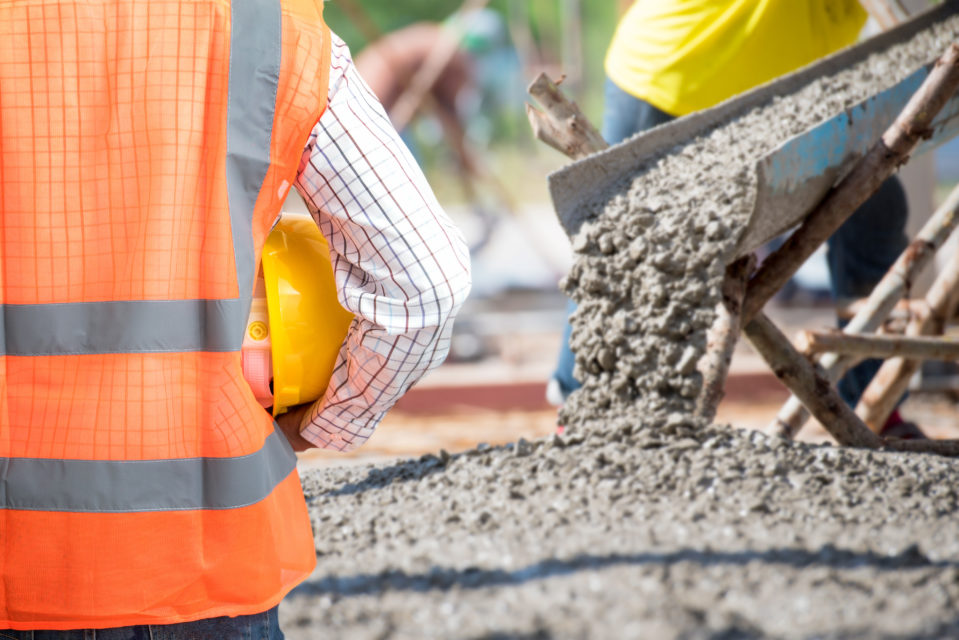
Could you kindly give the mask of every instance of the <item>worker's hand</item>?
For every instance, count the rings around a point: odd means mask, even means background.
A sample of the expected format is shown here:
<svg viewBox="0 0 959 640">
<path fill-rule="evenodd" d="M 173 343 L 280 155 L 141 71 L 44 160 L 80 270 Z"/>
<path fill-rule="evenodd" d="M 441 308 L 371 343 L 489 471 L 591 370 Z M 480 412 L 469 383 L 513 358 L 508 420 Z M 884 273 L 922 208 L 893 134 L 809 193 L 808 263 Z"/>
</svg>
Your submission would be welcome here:
<svg viewBox="0 0 959 640">
<path fill-rule="evenodd" d="M 300 425 L 302 420 L 309 410 L 312 404 L 307 403 L 292 407 L 285 413 L 277 417 L 276 421 L 291 445 L 294 451 L 301 452 L 316 446 L 301 436 L 300 431 Z"/>
</svg>

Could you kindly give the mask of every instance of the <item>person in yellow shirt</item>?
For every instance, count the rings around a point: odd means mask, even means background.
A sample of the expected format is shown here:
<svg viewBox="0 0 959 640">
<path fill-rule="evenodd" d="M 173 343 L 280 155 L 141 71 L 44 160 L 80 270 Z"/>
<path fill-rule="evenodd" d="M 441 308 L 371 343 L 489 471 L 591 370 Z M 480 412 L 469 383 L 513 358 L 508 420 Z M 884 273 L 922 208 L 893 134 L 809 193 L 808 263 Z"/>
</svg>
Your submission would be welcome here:
<svg viewBox="0 0 959 640">
<path fill-rule="evenodd" d="M 636 0 L 622 17 L 607 54 L 603 137 L 613 145 L 637 133 L 669 121 L 712 106 L 854 43 L 869 15 L 856 0 Z M 904 231 L 908 209 L 900 181 L 892 176 L 828 241 L 828 261 L 834 294 L 839 300 L 865 297 L 909 243 Z M 570 327 L 567 322 L 557 367 L 547 388 L 547 397 L 557 405 L 581 384 L 573 377 L 573 356 L 568 345 Z M 854 406 L 881 362 L 872 359 L 851 370 L 838 386 L 846 402 Z M 884 428 L 884 434 L 902 437 L 923 437 L 915 425 L 903 422 L 897 411 Z"/>
<path fill-rule="evenodd" d="M 794 70 L 855 42 L 868 16 L 855 0 L 638 0 L 627 11 L 618 26 L 606 58 L 607 76 L 618 88 L 675 117 L 702 110 Z"/>
</svg>

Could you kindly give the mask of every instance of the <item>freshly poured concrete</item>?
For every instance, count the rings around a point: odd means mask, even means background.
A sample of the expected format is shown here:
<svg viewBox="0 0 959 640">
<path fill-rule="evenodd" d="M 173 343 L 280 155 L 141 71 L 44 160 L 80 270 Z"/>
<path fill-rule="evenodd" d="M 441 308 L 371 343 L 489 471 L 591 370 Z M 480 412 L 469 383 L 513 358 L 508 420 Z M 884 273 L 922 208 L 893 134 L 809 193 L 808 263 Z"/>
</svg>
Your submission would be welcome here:
<svg viewBox="0 0 959 640">
<path fill-rule="evenodd" d="M 290 638 L 670 638 L 809 637 L 842 638 L 959 637 L 959 492 L 955 481 L 959 464 L 933 456 L 879 453 L 794 443 L 740 430 L 625 420 L 607 424 L 586 436 L 558 437 L 452 456 L 428 456 L 386 467 L 346 468 L 311 474 L 304 481 L 316 535 L 318 567 L 315 577 L 293 592 L 282 607 L 284 628 Z"/>
<path fill-rule="evenodd" d="M 303 477 L 316 536 L 318 567 L 315 576 L 292 593 L 280 610 L 288 638 L 868 638 L 959 637 L 959 463 L 934 456 L 863 451 L 794 443 L 758 434 L 694 423 L 688 416 L 701 382 L 694 370 L 717 297 L 716 284 L 756 192 L 750 161 L 785 138 L 895 80 L 937 55 L 959 31 L 959 22 L 952 21 L 849 72 L 816 83 L 658 159 L 622 185 L 601 216 L 575 239 L 581 256 L 567 283 L 582 309 L 576 316 L 574 343 L 586 385 L 564 411 L 571 435 L 448 456 L 445 452 L 388 466 L 351 467 L 314 472 Z"/>
</svg>

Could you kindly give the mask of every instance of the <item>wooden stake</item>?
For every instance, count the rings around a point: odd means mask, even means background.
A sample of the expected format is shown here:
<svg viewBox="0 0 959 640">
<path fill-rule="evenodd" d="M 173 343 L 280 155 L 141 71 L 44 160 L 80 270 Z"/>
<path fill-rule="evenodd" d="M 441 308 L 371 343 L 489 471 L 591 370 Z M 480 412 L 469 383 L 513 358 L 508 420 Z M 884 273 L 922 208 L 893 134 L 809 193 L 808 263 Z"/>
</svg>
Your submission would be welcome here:
<svg viewBox="0 0 959 640">
<path fill-rule="evenodd" d="M 916 237 L 873 290 L 867 300 L 844 329 L 845 334 L 868 333 L 876 330 L 909 290 L 914 279 L 932 260 L 938 250 L 952 234 L 959 222 L 959 185 L 957 185 L 943 204 L 927 222 Z M 797 398 L 792 396 L 780 410 L 769 430 L 783 437 L 794 437 L 808 420 L 809 414 Z M 836 354 L 826 354 L 819 359 L 819 363 L 832 382 L 838 381 L 855 362 L 849 358 L 844 358 Z"/>
<path fill-rule="evenodd" d="M 543 112 L 529 104 L 526 105 L 527 115 L 536 138 L 563 153 L 574 160 L 607 148 L 608 145 L 599 132 L 589 121 L 575 103 L 567 99 L 558 86 L 545 73 L 541 73 L 528 87 L 529 94 L 543 107 Z"/>
<path fill-rule="evenodd" d="M 952 43 L 893 124 L 841 182 L 827 194 L 821 203 L 814 208 L 797 231 L 791 235 L 782 247 L 768 257 L 749 283 L 743 313 L 744 319 L 748 322 L 789 279 L 805 261 L 898 167 L 906 162 L 910 154 L 921 140 L 929 135 L 928 129 L 934 118 L 959 87 L 959 44 Z"/>
<path fill-rule="evenodd" d="M 798 348 L 804 353 L 813 354 L 831 352 L 855 357 L 859 359 L 902 357 L 919 360 L 959 360 L 959 341 L 926 337 L 912 337 L 877 335 L 852 335 L 839 332 L 823 332 L 803 331 L 800 336 Z"/>
<path fill-rule="evenodd" d="M 752 255 L 740 259 L 728 266 L 722 287 L 722 301 L 717 308 L 717 317 L 707 335 L 707 349 L 699 364 L 699 369 L 703 376 L 704 382 L 703 390 L 697 402 L 696 415 L 711 423 L 714 418 L 718 407 L 724 395 L 724 388 L 733 354 L 740 334 L 740 314 L 747 280 L 755 268 L 756 256 Z"/>
<path fill-rule="evenodd" d="M 918 369 L 920 361 L 901 358 L 893 358 L 885 362 L 865 391 L 855 412 L 875 431 L 879 431 L 888 419 L 908 385 L 909 381 Z M 955 254 L 934 282 L 926 297 L 929 312 L 914 320 L 907 329 L 907 335 L 937 335 L 942 333 L 947 320 L 955 309 L 957 296 L 959 292 L 959 254 Z"/>
<path fill-rule="evenodd" d="M 924 304 L 924 302 L 917 300 L 901 299 L 894 307 L 883 321 L 884 322 L 898 321 L 901 322 L 908 321 L 914 314 L 916 308 Z M 860 298 L 845 302 L 840 302 L 837 306 L 837 317 L 841 320 L 850 321 L 868 307 L 869 303 L 869 298 Z"/>
<path fill-rule="evenodd" d="M 841 399 L 833 386 L 812 363 L 796 350 L 789 341 L 764 314 L 760 313 L 743 330 L 751 343 L 770 366 L 775 374 L 806 406 L 840 444 L 869 448 L 878 448 L 881 444 L 879 437 L 870 430 Z"/>
</svg>

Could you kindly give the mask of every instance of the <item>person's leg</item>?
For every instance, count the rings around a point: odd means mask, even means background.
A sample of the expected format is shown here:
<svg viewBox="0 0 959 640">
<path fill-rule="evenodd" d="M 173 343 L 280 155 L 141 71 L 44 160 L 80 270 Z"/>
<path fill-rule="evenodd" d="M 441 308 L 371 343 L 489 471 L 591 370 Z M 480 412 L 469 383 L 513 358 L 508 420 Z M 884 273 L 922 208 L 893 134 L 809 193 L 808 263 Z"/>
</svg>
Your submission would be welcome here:
<svg viewBox="0 0 959 640">
<path fill-rule="evenodd" d="M 262 613 L 244 616 L 211 618 L 192 622 L 164 625 L 142 625 L 91 630 L 47 631 L 18 631 L 0 630 L 0 640 L 199 640 L 283 640 L 284 636 L 278 624 L 278 606 Z"/>
<path fill-rule="evenodd" d="M 636 134 L 668 122 L 675 118 L 647 102 L 628 93 L 620 88 L 612 81 L 607 78 L 604 90 L 604 109 L 601 133 L 604 139 L 611 145 L 617 144 Z"/>
<path fill-rule="evenodd" d="M 87 640 L 91 635 L 89 631 L 79 630 L 55 631 L 32 631 L 0 630 L 0 640 Z"/>
<path fill-rule="evenodd" d="M 244 616 L 212 618 L 193 622 L 170 625 L 149 625 L 150 634 L 149 640 L 283 640 L 284 636 L 278 624 L 278 606 L 262 613 Z"/>
<path fill-rule="evenodd" d="M 611 80 L 607 79 L 604 94 L 604 109 L 602 131 L 603 138 L 611 145 L 619 143 L 637 133 L 673 120 L 673 117 L 650 104 L 622 90 Z M 564 399 L 581 385 L 573 376 L 574 357 L 569 346 L 569 339 L 571 331 L 569 317 L 576 308 L 575 302 L 569 301 L 567 308 L 567 314 L 556 367 L 551 384 L 556 385 Z M 552 400 L 552 395 L 548 389 L 547 396 Z"/>
<path fill-rule="evenodd" d="M 560 404 L 573 391 L 579 388 L 580 384 L 573 375 L 574 362 L 574 356 L 570 348 L 569 343 L 571 333 L 570 316 L 576 308 L 576 304 L 571 300 L 567 300 L 566 317 L 556 366 L 552 378 L 558 386 L 559 397 L 549 390 L 547 395 L 550 402 Z"/>
<path fill-rule="evenodd" d="M 876 285 L 908 245 L 908 239 L 904 232 L 908 210 L 905 194 L 899 179 L 895 176 L 888 179 L 873 196 L 856 211 L 828 241 L 827 258 L 832 281 L 833 291 L 837 301 L 844 302 L 868 296 Z M 838 387 L 841 396 L 846 403 L 854 407 L 881 364 L 882 360 L 870 359 L 861 363 L 849 371 L 840 381 Z"/>
</svg>

